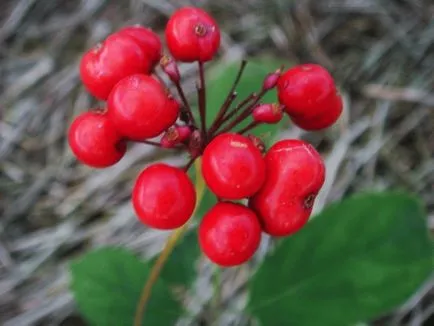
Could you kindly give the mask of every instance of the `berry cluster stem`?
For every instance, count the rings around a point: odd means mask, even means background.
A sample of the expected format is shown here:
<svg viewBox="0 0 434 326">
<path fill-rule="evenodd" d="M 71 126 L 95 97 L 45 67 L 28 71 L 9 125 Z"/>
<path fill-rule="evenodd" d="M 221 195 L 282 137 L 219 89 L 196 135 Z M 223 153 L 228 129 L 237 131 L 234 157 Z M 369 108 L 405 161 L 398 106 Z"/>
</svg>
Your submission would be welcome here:
<svg viewBox="0 0 434 326">
<path fill-rule="evenodd" d="M 198 87 L 198 99 L 199 109 L 201 124 L 202 134 L 205 139 L 206 137 L 206 86 L 205 77 L 204 66 L 203 62 L 199 61 L 199 81 L 200 83 Z"/>
<path fill-rule="evenodd" d="M 241 113 L 224 128 L 221 132 L 222 133 L 227 132 L 231 130 L 247 118 L 249 117 L 255 107 L 267 92 L 266 90 L 262 90 L 258 95 L 254 94 L 251 94 L 247 99 L 241 103 L 245 104 L 240 107 L 242 107 L 243 106 L 251 100 L 254 99 L 254 101 L 247 106 Z M 235 109 L 232 113 L 236 112 Z M 234 115 L 237 113 L 233 114 Z"/>
<path fill-rule="evenodd" d="M 167 260 L 174 249 L 178 241 L 188 229 L 188 222 L 185 225 L 179 228 L 172 233 L 167 240 L 163 249 L 152 268 L 149 276 L 143 288 L 136 310 L 133 326 L 141 326 L 143 321 L 147 304 L 150 298 L 153 286 L 157 280 Z M 202 199 L 204 194 L 205 187 L 205 183 L 200 171 L 200 160 L 195 160 L 195 170 L 196 180 L 195 185 L 197 197 L 195 210 L 192 215 L 194 215 L 200 205 Z"/>
<path fill-rule="evenodd" d="M 222 121 L 224 119 L 227 112 L 234 100 L 236 96 L 236 91 L 235 93 L 236 88 L 238 85 L 245 68 L 247 64 L 247 60 L 242 60 L 241 64 L 234 82 L 221 108 L 214 122 L 210 128 L 209 134 L 211 134 L 216 130 L 216 126 L 218 126 Z"/>
<path fill-rule="evenodd" d="M 259 123 L 255 121 L 252 122 L 245 127 L 238 131 L 239 134 L 243 134 L 259 125 L 261 123 Z"/>
</svg>

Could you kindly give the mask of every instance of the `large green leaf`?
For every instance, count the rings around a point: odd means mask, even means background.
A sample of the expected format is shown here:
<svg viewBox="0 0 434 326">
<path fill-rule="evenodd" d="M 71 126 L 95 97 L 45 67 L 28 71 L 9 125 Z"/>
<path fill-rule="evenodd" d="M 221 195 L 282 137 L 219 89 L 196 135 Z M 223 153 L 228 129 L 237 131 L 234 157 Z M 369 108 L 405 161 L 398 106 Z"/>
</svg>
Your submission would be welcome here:
<svg viewBox="0 0 434 326">
<path fill-rule="evenodd" d="M 274 253 L 267 257 L 253 278 L 250 285 L 251 295 L 248 308 L 260 321 L 262 325 L 273 326 L 290 325 L 303 326 L 345 326 L 360 321 L 369 320 L 392 309 L 404 301 L 427 277 L 433 269 L 433 247 L 428 235 L 424 213 L 418 201 L 404 194 L 393 193 L 360 195 L 329 207 L 297 234 L 282 241 Z"/>
<path fill-rule="evenodd" d="M 180 286 L 187 289 L 196 276 L 196 262 L 200 254 L 200 249 L 198 243 L 196 230 L 192 230 L 185 235 L 175 247 L 173 252 L 166 262 L 161 272 L 161 278 L 170 286 Z"/>
<path fill-rule="evenodd" d="M 207 90 L 207 123 L 208 127 L 211 125 L 232 86 L 238 72 L 240 66 L 240 62 L 232 63 L 221 63 L 215 66 L 209 72 L 209 78 Z M 239 84 L 236 90 L 238 95 L 233 107 L 247 97 L 253 92 L 257 92 L 261 89 L 264 78 L 267 74 L 276 70 L 282 65 L 282 61 L 272 58 L 263 58 L 257 59 L 249 60 Z M 266 143 L 272 141 L 272 137 L 279 128 L 275 125 L 264 125 L 256 128 L 253 133 L 256 135 L 261 136 Z M 271 103 L 277 101 L 276 92 L 273 90 L 266 94 L 263 99 L 262 103 Z M 251 119 L 242 124 L 242 126 L 246 125 Z"/>
<path fill-rule="evenodd" d="M 97 326 L 107 326 L 132 325 L 136 309 L 142 289 L 148 277 L 150 269 L 130 252 L 119 248 L 104 248 L 89 253 L 71 264 L 72 280 L 71 288 L 73 292 L 80 311 L 91 324 Z M 151 296 L 146 309 L 142 325 L 173 325 L 182 313 L 182 309 L 179 303 L 174 300 L 170 291 L 163 281 L 159 280 L 154 285 Z"/>
</svg>

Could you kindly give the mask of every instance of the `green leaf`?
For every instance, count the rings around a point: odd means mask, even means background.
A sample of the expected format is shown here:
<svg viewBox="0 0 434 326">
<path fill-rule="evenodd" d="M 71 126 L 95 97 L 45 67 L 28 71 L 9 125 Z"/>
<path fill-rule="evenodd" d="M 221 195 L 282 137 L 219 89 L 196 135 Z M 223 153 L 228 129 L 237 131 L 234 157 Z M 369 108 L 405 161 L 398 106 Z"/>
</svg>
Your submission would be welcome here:
<svg viewBox="0 0 434 326">
<path fill-rule="evenodd" d="M 240 66 L 240 62 L 230 63 L 231 64 L 223 63 L 219 64 L 209 71 L 210 76 L 207 89 L 207 126 L 209 127 L 214 120 L 227 95 L 230 90 L 238 72 Z M 264 78 L 267 74 L 276 70 L 282 65 L 282 62 L 274 58 L 262 58 L 258 59 L 249 60 L 239 84 L 236 90 L 238 95 L 233 107 L 247 97 L 253 92 L 257 92 L 261 89 Z M 278 125 L 263 125 L 254 129 L 252 133 L 262 138 L 266 143 L 272 141 L 272 137 L 278 129 Z M 263 103 L 270 103 L 278 101 L 274 90 L 267 93 L 262 100 Z M 252 120 L 248 120 L 239 126 L 244 126 Z"/>
<path fill-rule="evenodd" d="M 80 311 L 92 326 L 107 326 L 132 325 L 136 309 L 142 289 L 148 277 L 150 269 L 130 252 L 120 248 L 104 248 L 89 253 L 71 264 L 72 281 L 71 288 Z M 173 325 L 182 313 L 182 309 L 179 303 L 174 300 L 167 286 L 159 279 L 154 285 L 151 297 L 148 303 L 142 325 Z"/>
<path fill-rule="evenodd" d="M 166 262 L 161 272 L 161 277 L 169 286 L 181 286 L 187 289 L 196 276 L 196 262 L 200 254 L 200 249 L 198 243 L 197 234 L 196 230 L 192 230 L 183 237 L 179 244 L 177 244 L 173 252 Z"/>
<path fill-rule="evenodd" d="M 390 310 L 400 304 L 414 292 L 428 276 L 433 269 L 433 247 L 428 235 L 424 213 L 418 201 L 407 195 L 394 193 L 360 195 L 329 207 L 297 234 L 282 241 L 274 253 L 267 257 L 253 278 L 250 285 L 251 295 L 248 307 L 251 313 L 255 315 L 263 325 L 272 326 L 290 325 L 303 326 L 344 326 L 371 319 Z"/>
</svg>

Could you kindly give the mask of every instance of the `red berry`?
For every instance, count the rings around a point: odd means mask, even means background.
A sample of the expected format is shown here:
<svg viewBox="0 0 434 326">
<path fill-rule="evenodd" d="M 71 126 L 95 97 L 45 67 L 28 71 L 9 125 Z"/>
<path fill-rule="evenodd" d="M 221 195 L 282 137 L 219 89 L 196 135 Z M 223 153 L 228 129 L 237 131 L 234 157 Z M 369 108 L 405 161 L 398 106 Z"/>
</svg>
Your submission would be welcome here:
<svg viewBox="0 0 434 326">
<path fill-rule="evenodd" d="M 209 188 L 219 197 L 229 199 L 241 199 L 251 196 L 258 191 L 264 182 L 265 178 L 265 164 L 260 151 L 255 146 L 250 139 L 241 135 L 233 133 L 226 133 L 218 136 L 211 141 L 207 146 L 204 151 L 202 159 L 202 171 L 204 179 Z"/>
<path fill-rule="evenodd" d="M 335 123 L 341 115 L 343 107 L 342 98 L 338 95 L 333 95 L 333 99 L 331 99 L 327 105 L 327 109 L 321 114 L 317 116 L 310 118 L 306 118 L 302 116 L 298 117 L 296 116 L 292 116 L 291 119 L 297 126 L 305 130 L 311 131 L 324 129 L 329 127 Z"/>
<path fill-rule="evenodd" d="M 257 213 L 265 232 L 273 236 L 286 236 L 296 232 L 305 225 L 309 218 L 315 198 L 323 184 L 325 179 L 325 167 L 319 153 L 309 144 L 300 140 L 282 140 L 273 145 L 266 154 L 265 158 L 267 173 L 266 180 L 263 186 L 259 192 L 251 198 L 249 206 Z"/>
<path fill-rule="evenodd" d="M 91 94 L 100 99 L 105 100 L 114 86 L 123 78 L 136 73 L 149 73 L 152 64 L 134 38 L 127 35 L 117 34 L 113 34 L 104 41 L 86 52 L 82 58 L 80 64 L 80 75 L 83 83 Z"/>
<path fill-rule="evenodd" d="M 169 19 L 165 32 L 167 45 L 173 57 L 177 60 L 185 62 L 189 62 L 198 61 L 203 62 L 211 60 L 217 52 L 220 45 L 220 30 L 215 21 L 208 13 L 200 9 L 192 7 L 185 7 L 176 11 Z"/>
<path fill-rule="evenodd" d="M 186 223 L 193 213 L 196 201 L 196 195 L 194 186 L 185 172 L 181 169 L 161 163 L 157 163 L 145 168 L 140 174 L 136 180 L 132 194 L 132 199 L 134 208 L 141 222 L 151 227 L 164 230 L 177 228 Z"/>
<path fill-rule="evenodd" d="M 277 104 L 263 104 L 256 107 L 255 107 L 252 113 L 253 118 L 256 122 L 272 124 L 278 123 L 282 118 L 283 116 L 283 108 L 281 105 Z"/>
<path fill-rule="evenodd" d="M 286 71 L 280 78 L 277 87 L 279 100 L 285 107 L 286 112 L 291 116 L 295 116 L 307 118 L 312 118 L 319 115 L 325 114 L 330 100 L 337 93 L 334 81 L 332 77 L 327 70 L 320 66 L 315 64 L 302 64 L 294 67 Z"/>
<path fill-rule="evenodd" d="M 261 235 L 261 228 L 255 213 L 246 207 L 239 204 L 229 203 L 219 203 L 210 209 L 201 222 L 198 233 L 200 246 L 205 255 L 212 261 L 217 264 L 226 267 L 238 265 L 243 263 L 250 259 L 256 251 L 260 243 Z"/>
<path fill-rule="evenodd" d="M 149 58 L 153 65 L 157 64 L 159 62 L 162 52 L 162 45 L 159 36 L 150 29 L 139 25 L 135 25 L 129 26 L 123 28 L 118 31 L 118 34 L 128 35 L 135 39 L 138 44 L 146 55 Z"/>
<path fill-rule="evenodd" d="M 85 112 L 76 117 L 69 129 L 68 139 L 70 147 L 77 158 L 84 164 L 97 168 L 104 168 L 115 164 L 123 157 L 126 151 L 126 144 L 121 141 L 120 137 L 113 124 L 103 112 Z"/>
<path fill-rule="evenodd" d="M 108 101 L 108 114 L 121 134 L 126 137 L 133 140 L 141 140 L 157 136 L 172 125 L 176 121 L 179 111 L 179 105 L 173 98 L 169 97 L 162 85 L 155 79 L 149 76 L 137 74 L 125 78 L 116 85 L 110 95 Z"/>
</svg>

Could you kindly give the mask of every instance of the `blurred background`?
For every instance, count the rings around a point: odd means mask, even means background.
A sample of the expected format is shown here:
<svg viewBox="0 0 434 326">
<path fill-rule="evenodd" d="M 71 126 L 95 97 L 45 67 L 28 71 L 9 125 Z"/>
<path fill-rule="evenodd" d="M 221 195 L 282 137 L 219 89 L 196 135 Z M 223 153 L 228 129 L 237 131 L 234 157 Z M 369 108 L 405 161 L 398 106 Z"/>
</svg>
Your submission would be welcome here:
<svg viewBox="0 0 434 326">
<path fill-rule="evenodd" d="M 366 189 L 403 189 L 416 194 L 422 199 L 428 211 L 430 230 L 434 230 L 434 2 L 430 0 L 320 0 L 303 1 L 265 0 L 115 0 L 1 0 L 0 8 L 0 324 L 9 326 L 28 325 L 85 325 L 77 313 L 68 286 L 68 260 L 92 248 L 112 244 L 128 247 L 148 257 L 157 255 L 168 234 L 139 227 L 129 201 L 132 184 L 137 173 L 147 164 L 158 158 L 179 166 L 186 160 L 183 156 L 162 154 L 147 146 L 133 146 L 120 164 L 105 170 L 92 170 L 76 162 L 68 147 L 65 135 L 72 118 L 96 104 L 79 83 L 78 62 L 84 51 L 121 26 L 137 23 L 149 26 L 163 36 L 166 19 L 178 7 L 189 5 L 203 7 L 214 15 L 223 32 L 219 61 L 238 61 L 244 57 L 273 56 L 286 63 L 317 62 L 328 68 L 337 79 L 345 99 L 345 113 L 337 125 L 326 132 L 306 133 L 292 126 L 281 131 L 278 137 L 301 137 L 315 144 L 326 157 L 328 179 L 315 207 L 317 212 L 327 203 Z M 429 280 L 405 305 L 392 314 L 373 322 L 377 325 L 434 325 L 434 299 L 433 280 Z M 247 276 L 243 269 L 224 273 L 223 299 L 236 304 Z M 198 326 L 206 307 L 210 272 L 205 270 L 198 276 L 203 285 L 196 312 Z M 194 92 L 195 67 L 181 65 L 187 91 Z M 226 325 L 245 325 L 249 323 L 229 316 Z"/>
</svg>

